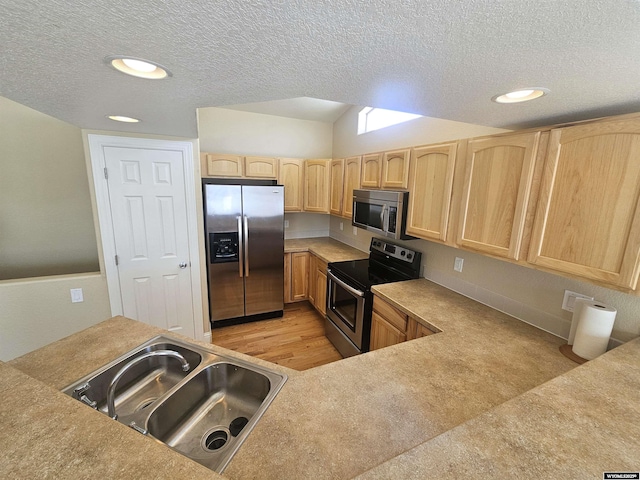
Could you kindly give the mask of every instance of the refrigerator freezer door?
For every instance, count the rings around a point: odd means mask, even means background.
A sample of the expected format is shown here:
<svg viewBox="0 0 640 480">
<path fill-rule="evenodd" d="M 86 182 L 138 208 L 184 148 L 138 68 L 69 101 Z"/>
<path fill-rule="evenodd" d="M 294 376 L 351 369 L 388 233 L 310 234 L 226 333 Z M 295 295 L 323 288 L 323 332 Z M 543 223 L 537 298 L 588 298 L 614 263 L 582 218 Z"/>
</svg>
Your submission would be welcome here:
<svg viewBox="0 0 640 480">
<path fill-rule="evenodd" d="M 280 186 L 242 186 L 243 192 L 243 226 L 246 230 L 244 235 L 245 249 L 245 309 L 246 315 L 252 315 L 283 310 L 284 266 L 284 188 Z"/>
<path fill-rule="evenodd" d="M 209 282 L 210 318 L 214 321 L 244 316 L 244 286 L 243 269 L 240 260 L 241 256 L 239 251 L 236 258 L 230 259 L 227 245 L 233 246 L 236 242 L 240 250 L 242 243 L 242 232 L 240 228 L 242 215 L 242 193 L 240 185 L 210 185 L 205 185 L 205 221 L 208 258 L 207 259 Z M 216 254 L 219 250 L 219 260 L 226 256 L 225 261 L 216 261 Z M 220 251 L 220 245 L 225 246 L 225 251 Z"/>
</svg>

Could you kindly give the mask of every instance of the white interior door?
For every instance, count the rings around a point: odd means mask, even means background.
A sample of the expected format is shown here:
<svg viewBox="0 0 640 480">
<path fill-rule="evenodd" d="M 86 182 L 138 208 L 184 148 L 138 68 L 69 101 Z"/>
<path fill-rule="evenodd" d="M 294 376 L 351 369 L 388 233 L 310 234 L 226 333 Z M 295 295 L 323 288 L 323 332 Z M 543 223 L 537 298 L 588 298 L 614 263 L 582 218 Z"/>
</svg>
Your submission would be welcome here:
<svg viewBox="0 0 640 480">
<path fill-rule="evenodd" d="M 123 315 L 128 317 L 195 338 L 193 300 L 186 201 L 183 151 L 128 147 L 103 146 L 104 161 L 108 174 L 108 190 Z"/>
</svg>

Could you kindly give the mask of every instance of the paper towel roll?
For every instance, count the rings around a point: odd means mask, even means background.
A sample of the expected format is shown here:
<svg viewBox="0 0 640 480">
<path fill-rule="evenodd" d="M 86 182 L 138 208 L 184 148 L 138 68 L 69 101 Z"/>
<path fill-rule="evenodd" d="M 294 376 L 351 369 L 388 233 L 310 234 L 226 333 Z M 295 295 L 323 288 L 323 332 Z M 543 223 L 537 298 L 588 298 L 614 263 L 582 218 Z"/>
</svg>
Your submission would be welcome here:
<svg viewBox="0 0 640 480">
<path fill-rule="evenodd" d="M 572 351 L 577 355 L 587 360 L 591 360 L 606 352 L 616 315 L 616 309 L 596 301 L 582 302 L 579 314 Z"/>
<path fill-rule="evenodd" d="M 569 335 L 568 340 L 568 345 L 573 345 L 575 337 L 576 329 L 579 322 L 580 313 L 583 305 L 586 303 L 592 303 L 590 304 L 598 303 L 589 299 L 583 298 L 576 298 L 574 302 L 573 312 L 571 326 Z"/>
</svg>

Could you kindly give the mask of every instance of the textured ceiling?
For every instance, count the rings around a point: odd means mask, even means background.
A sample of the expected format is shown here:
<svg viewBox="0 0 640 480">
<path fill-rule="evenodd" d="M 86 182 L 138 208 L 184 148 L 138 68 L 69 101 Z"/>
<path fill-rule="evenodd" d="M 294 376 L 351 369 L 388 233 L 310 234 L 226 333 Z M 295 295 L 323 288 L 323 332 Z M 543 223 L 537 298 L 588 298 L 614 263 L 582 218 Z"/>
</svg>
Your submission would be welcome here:
<svg viewBox="0 0 640 480">
<path fill-rule="evenodd" d="M 0 95 L 84 128 L 116 130 L 196 137 L 196 107 L 233 105 L 311 96 L 348 104 L 369 105 L 484 125 L 512 128 L 640 110 L 640 3 L 636 0 L 318 0 L 240 1 L 127 0 L 0 0 Z M 165 64 L 175 76 L 156 82 L 124 76 L 102 63 L 104 56 L 121 53 Z M 489 101 L 495 94 L 527 85 L 550 88 L 552 94 L 527 104 L 499 105 Z M 104 118 L 110 113 L 142 118 L 142 124 L 119 125 Z"/>
</svg>

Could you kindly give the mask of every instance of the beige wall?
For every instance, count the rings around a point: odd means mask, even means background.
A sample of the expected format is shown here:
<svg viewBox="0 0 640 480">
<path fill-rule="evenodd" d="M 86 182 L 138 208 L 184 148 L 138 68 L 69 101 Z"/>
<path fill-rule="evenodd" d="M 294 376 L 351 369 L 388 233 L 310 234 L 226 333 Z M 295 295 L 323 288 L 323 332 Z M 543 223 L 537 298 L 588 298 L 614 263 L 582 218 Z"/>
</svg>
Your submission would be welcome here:
<svg viewBox="0 0 640 480">
<path fill-rule="evenodd" d="M 81 129 L 4 98 L 0 96 L 0 280 L 99 271 L 97 248 L 82 140 Z"/>
<path fill-rule="evenodd" d="M 329 214 L 307 213 L 292 213 L 285 213 L 285 221 L 288 225 L 285 223 L 285 239 L 320 237 L 324 237 L 329 236 Z"/>
<path fill-rule="evenodd" d="M 0 361 L 7 361 L 91 326 L 111 317 L 105 278 L 99 274 L 80 274 L 0 282 Z M 71 303 L 70 288 L 82 288 L 84 299 L 83 303 Z"/>
<path fill-rule="evenodd" d="M 572 314 L 561 309 L 565 289 L 592 296 L 600 301 L 614 306 L 618 311 L 613 334 L 615 340 L 626 341 L 640 335 L 640 297 L 627 294 L 556 275 L 527 268 L 469 252 L 422 240 L 401 241 L 409 247 L 423 252 L 423 274 L 426 278 L 564 338 L 568 336 Z M 356 136 L 357 108 L 349 111 L 336 123 L 334 131 L 334 156 L 345 156 L 400 147 L 434 143 L 447 140 L 494 133 L 495 129 L 432 119 L 417 120 L 360 136 Z M 332 216 L 330 226 L 330 236 L 367 252 L 372 235 L 359 228 L 355 236 L 349 221 Z M 463 272 L 459 273 L 453 270 L 455 257 L 464 258 Z M 411 124 L 410 128 L 403 132 L 403 127 Z M 611 345 L 618 343 L 614 340 Z"/>
<path fill-rule="evenodd" d="M 333 134 L 333 158 L 339 158 L 412 146 L 436 143 L 463 138 L 506 132 L 507 130 L 427 117 L 418 118 L 407 122 L 360 135 L 357 135 L 358 114 L 362 107 L 354 106 L 348 110 L 334 123 Z"/>
<path fill-rule="evenodd" d="M 330 158 L 332 153 L 332 124 L 322 122 L 302 120 L 212 107 L 198 109 L 198 131 L 201 150 L 205 152 L 226 153 L 232 154 L 300 158 Z"/>
</svg>

